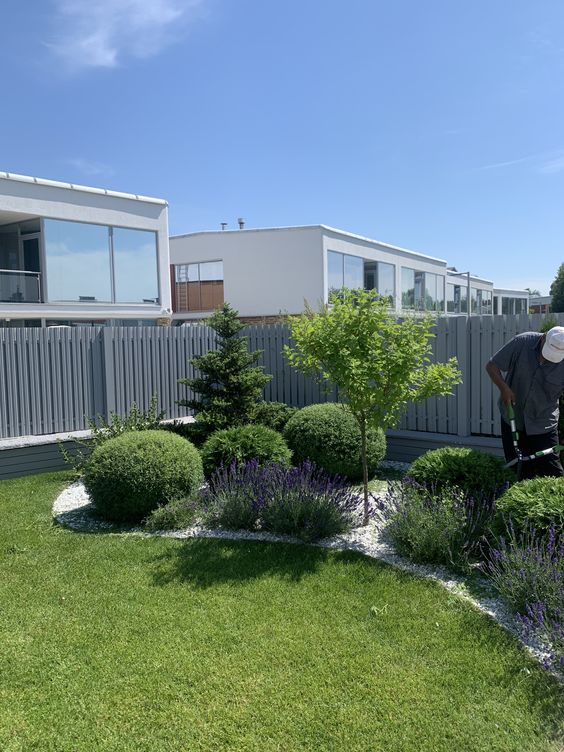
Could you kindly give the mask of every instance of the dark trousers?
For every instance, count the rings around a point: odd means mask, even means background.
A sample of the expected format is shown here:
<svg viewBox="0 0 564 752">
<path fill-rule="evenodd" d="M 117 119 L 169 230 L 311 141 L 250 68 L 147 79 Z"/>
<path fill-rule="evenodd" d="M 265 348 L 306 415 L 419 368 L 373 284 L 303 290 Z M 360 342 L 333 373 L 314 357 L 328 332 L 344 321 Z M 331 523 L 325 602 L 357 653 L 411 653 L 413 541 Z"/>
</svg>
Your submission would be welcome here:
<svg viewBox="0 0 564 752">
<path fill-rule="evenodd" d="M 552 453 L 543 457 L 523 462 L 519 479 L 525 479 L 542 476 L 551 476 L 560 477 L 564 476 L 564 470 L 558 454 Z M 535 452 L 555 446 L 559 443 L 557 427 L 549 433 L 528 435 L 523 429 L 518 431 L 519 437 L 518 444 L 523 455 L 529 455 Z M 503 448 L 507 463 L 516 457 L 513 442 L 513 438 L 510 426 L 503 419 L 501 423 Z M 512 469 L 518 472 L 518 465 L 514 465 Z"/>
</svg>

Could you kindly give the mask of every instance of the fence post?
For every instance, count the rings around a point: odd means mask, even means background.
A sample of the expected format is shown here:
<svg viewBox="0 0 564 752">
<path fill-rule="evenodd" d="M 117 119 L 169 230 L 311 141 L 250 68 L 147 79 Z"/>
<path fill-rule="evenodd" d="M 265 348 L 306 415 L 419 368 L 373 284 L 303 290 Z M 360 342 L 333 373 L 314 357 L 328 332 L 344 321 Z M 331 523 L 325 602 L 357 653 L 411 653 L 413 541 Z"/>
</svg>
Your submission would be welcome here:
<svg viewBox="0 0 564 752">
<path fill-rule="evenodd" d="M 469 403 L 470 391 L 469 387 L 470 369 L 469 347 L 470 333 L 470 317 L 460 316 L 456 319 L 457 343 L 457 355 L 458 365 L 462 375 L 462 383 L 457 386 L 457 435 L 463 437 L 470 435 L 470 419 Z"/>
<path fill-rule="evenodd" d="M 112 412 L 116 411 L 115 369 L 113 345 L 114 327 L 104 326 L 102 329 L 102 341 L 103 345 L 102 352 L 104 368 L 105 384 L 104 394 L 105 404 L 105 412 L 107 421 L 110 421 Z"/>
</svg>

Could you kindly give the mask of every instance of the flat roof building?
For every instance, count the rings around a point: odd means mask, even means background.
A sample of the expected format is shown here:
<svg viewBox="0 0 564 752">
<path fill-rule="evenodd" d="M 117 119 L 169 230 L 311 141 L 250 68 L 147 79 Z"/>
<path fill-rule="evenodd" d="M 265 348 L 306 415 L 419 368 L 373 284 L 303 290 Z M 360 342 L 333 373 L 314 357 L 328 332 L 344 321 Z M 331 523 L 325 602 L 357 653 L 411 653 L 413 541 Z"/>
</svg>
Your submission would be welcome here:
<svg viewBox="0 0 564 752">
<path fill-rule="evenodd" d="M 345 287 L 374 289 L 390 300 L 390 307 L 400 313 L 407 310 L 432 311 L 442 314 L 492 314 L 497 303 L 503 308 L 502 297 L 510 291 L 495 291 L 493 282 L 465 272 L 458 272 L 444 260 L 324 225 L 196 232 L 170 237 L 170 247 L 173 318 L 176 323 L 203 318 L 224 301 L 228 301 L 246 321 L 257 321 L 303 312 L 305 301 L 314 307 L 319 302 L 327 302 L 330 290 Z M 528 291 L 511 291 L 515 300 L 512 313 L 527 312 Z"/>
<path fill-rule="evenodd" d="M 171 306 L 169 267 L 167 201 L 158 199 L 8 173 L 0 171 L 0 326 L 127 322 L 154 323 L 163 318 L 170 318 Z"/>
</svg>

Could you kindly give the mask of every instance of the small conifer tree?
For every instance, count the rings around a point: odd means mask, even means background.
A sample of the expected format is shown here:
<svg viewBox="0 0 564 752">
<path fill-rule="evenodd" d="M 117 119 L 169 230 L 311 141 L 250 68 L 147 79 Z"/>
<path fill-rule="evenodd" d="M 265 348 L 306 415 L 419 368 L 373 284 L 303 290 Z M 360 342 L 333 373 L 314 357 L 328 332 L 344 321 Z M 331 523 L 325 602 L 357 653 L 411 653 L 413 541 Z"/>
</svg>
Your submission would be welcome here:
<svg viewBox="0 0 564 752">
<path fill-rule="evenodd" d="M 213 313 L 209 320 L 209 325 L 217 333 L 217 349 L 193 358 L 190 362 L 200 374 L 195 378 L 180 379 L 179 383 L 188 387 L 194 394 L 194 398 L 181 400 L 177 403 L 190 408 L 194 411 L 197 421 L 197 426 L 207 433 L 217 430 L 251 422 L 258 402 L 262 399 L 263 388 L 273 377 L 264 373 L 263 367 L 255 365 L 263 351 L 249 352 L 247 340 L 239 335 L 244 326 L 238 319 L 238 312 L 226 303 Z"/>
</svg>

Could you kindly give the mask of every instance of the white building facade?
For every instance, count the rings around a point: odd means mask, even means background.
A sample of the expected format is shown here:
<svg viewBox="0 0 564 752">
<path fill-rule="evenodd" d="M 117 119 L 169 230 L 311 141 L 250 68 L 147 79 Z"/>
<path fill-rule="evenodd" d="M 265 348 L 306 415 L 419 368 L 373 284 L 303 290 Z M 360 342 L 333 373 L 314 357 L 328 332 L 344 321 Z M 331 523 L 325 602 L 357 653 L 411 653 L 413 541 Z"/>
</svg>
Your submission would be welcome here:
<svg viewBox="0 0 564 752">
<path fill-rule="evenodd" d="M 440 314 L 490 314 L 494 312 L 494 284 L 466 272 L 462 273 L 447 267 L 446 261 L 322 225 L 193 233 L 170 237 L 171 279 L 174 323 L 202 319 L 225 300 L 238 310 L 241 318 L 253 321 L 303 312 L 306 300 L 313 308 L 320 302 L 327 302 L 331 290 L 345 287 L 374 289 L 389 300 L 391 308 L 399 313 L 410 310 L 436 312 Z M 511 291 L 527 306 L 528 291 Z"/>
<path fill-rule="evenodd" d="M 0 326 L 19 326 L 136 323 L 152 324 L 171 317 L 168 226 L 168 204 L 163 200 L 0 172 Z"/>
</svg>

